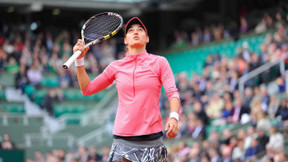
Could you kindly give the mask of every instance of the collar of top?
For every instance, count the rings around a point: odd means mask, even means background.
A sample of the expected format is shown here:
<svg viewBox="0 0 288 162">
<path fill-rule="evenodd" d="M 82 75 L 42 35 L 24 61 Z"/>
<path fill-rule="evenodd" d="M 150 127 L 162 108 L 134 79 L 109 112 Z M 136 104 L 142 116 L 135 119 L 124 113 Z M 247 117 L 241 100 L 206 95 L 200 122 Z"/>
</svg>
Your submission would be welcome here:
<svg viewBox="0 0 288 162">
<path fill-rule="evenodd" d="M 148 57 L 148 54 L 146 50 L 144 50 L 144 51 L 138 54 L 131 55 L 127 53 L 129 52 L 126 52 L 125 55 L 126 57 L 124 58 L 130 60 L 133 59 L 142 59 L 146 57 L 147 55 Z"/>
</svg>

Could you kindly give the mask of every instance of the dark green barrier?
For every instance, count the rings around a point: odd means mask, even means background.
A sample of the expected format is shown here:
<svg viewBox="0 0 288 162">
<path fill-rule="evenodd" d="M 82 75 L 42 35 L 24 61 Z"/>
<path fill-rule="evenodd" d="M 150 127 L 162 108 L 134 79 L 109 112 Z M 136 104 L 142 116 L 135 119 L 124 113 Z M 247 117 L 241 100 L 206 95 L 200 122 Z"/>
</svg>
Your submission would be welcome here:
<svg viewBox="0 0 288 162">
<path fill-rule="evenodd" d="M 0 150 L 0 162 L 24 162 L 25 160 L 25 154 L 24 150 Z"/>
</svg>

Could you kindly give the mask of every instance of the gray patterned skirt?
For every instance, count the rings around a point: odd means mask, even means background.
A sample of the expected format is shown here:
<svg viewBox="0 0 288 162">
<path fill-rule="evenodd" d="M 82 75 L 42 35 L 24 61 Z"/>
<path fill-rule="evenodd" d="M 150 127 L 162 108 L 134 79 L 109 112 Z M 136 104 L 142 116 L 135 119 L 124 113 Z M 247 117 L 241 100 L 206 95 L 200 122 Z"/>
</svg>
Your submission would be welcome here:
<svg viewBox="0 0 288 162">
<path fill-rule="evenodd" d="M 162 137 L 160 138 L 155 140 L 147 141 L 129 141 L 121 139 L 114 139 L 113 142 L 110 153 L 109 157 L 108 162 L 118 161 L 122 161 L 123 159 L 124 158 L 130 161 L 135 162 L 167 162 L 167 150 L 165 146 L 164 145 Z"/>
</svg>

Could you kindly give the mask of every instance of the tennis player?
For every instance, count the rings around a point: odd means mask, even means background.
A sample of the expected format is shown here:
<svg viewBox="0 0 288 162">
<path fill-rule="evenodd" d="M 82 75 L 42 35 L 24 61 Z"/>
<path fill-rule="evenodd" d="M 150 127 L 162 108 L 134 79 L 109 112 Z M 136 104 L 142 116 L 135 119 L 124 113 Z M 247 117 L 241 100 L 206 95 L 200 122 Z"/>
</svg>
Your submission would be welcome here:
<svg viewBox="0 0 288 162">
<path fill-rule="evenodd" d="M 149 41 L 149 37 L 146 28 L 139 18 L 134 17 L 126 24 L 124 33 L 125 35 L 124 41 L 127 50 L 126 55 L 123 59 L 115 61 L 108 65 L 104 71 L 91 82 L 84 67 L 84 57 L 89 47 L 84 49 L 83 43 L 80 39 L 72 50 L 75 52 L 79 50 L 83 51 L 76 61 L 75 64 L 77 68 L 77 77 L 83 95 L 91 95 L 104 89 L 115 81 L 118 93 L 119 101 L 113 132 L 114 138 L 108 162 L 124 161 L 139 161 L 143 162 L 152 161 L 167 161 L 167 150 L 163 142 L 163 132 L 161 116 L 159 108 L 159 97 L 162 84 L 169 99 L 170 107 L 170 117 L 165 126 L 166 135 L 169 139 L 176 137 L 178 133 L 178 127 L 180 103 L 178 90 L 175 85 L 174 77 L 168 61 L 163 57 L 147 53 L 146 46 Z"/>
</svg>

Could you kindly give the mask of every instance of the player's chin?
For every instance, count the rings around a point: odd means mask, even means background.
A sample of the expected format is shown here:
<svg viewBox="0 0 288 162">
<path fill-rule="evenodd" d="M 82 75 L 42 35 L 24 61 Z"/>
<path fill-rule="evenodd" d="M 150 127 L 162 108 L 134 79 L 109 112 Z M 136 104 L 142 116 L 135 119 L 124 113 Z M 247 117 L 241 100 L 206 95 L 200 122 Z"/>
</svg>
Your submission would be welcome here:
<svg viewBox="0 0 288 162">
<path fill-rule="evenodd" d="M 131 47 L 136 48 L 140 48 L 146 45 L 145 44 L 145 43 L 135 41 L 132 45 L 131 43 Z"/>
</svg>

